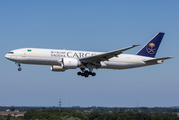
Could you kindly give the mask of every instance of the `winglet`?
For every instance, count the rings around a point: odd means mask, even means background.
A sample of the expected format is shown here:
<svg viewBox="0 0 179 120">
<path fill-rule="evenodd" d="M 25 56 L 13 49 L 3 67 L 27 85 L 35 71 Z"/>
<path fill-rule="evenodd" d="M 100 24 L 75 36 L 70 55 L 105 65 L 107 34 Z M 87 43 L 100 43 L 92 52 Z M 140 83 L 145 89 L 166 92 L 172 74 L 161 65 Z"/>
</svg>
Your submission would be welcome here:
<svg viewBox="0 0 179 120">
<path fill-rule="evenodd" d="M 154 58 L 156 54 L 162 40 L 164 35 L 164 33 L 160 32 L 150 40 L 141 50 L 138 50 L 140 51 L 135 54 L 138 55 L 150 57 L 153 57 Z"/>
</svg>

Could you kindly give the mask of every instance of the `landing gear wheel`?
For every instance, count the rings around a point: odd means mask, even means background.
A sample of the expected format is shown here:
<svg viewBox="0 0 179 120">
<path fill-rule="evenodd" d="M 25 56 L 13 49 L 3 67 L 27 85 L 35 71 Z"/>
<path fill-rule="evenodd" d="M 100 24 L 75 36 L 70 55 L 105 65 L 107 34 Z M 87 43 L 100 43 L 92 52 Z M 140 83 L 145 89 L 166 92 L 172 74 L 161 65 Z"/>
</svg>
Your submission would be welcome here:
<svg viewBox="0 0 179 120">
<path fill-rule="evenodd" d="M 18 67 L 18 71 L 19 71 L 23 70 L 21 68 L 21 64 L 17 62 L 17 63 L 14 64 L 18 65 L 19 69 Z"/>
<path fill-rule="evenodd" d="M 88 71 L 84 71 L 84 76 L 87 77 L 89 76 Z"/>
<path fill-rule="evenodd" d="M 92 76 L 95 76 L 97 74 L 94 72 L 93 71 Z"/>
<path fill-rule="evenodd" d="M 81 73 L 81 76 L 84 76 L 84 73 Z"/>
<path fill-rule="evenodd" d="M 90 71 L 87 73 L 90 75 L 92 75 L 92 72 Z"/>
<path fill-rule="evenodd" d="M 87 69 L 85 72 L 84 70 L 84 73 L 88 73 Z"/>
<path fill-rule="evenodd" d="M 85 75 L 86 79 L 89 75 L 87 75 L 89 74 Z"/>
<path fill-rule="evenodd" d="M 77 75 L 81 75 L 83 73 L 79 72 L 78 71 Z"/>
<path fill-rule="evenodd" d="M 18 71 L 21 71 L 23 69 L 19 68 L 18 67 Z"/>
</svg>

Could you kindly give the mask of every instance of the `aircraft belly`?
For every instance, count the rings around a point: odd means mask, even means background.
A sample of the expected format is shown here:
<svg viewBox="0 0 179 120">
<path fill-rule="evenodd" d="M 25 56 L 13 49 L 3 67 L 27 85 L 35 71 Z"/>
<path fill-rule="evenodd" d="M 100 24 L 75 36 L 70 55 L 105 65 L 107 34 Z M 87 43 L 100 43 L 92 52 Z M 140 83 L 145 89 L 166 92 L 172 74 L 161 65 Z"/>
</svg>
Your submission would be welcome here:
<svg viewBox="0 0 179 120">
<path fill-rule="evenodd" d="M 59 61 L 58 63 L 59 57 L 58 59 L 46 58 L 41 58 L 27 57 L 23 57 L 16 59 L 15 63 L 16 62 L 17 62 L 25 64 L 31 64 L 46 65 L 59 65 Z"/>
<path fill-rule="evenodd" d="M 122 62 L 105 62 L 106 66 L 103 68 L 114 69 L 127 69 L 132 68 L 145 66 L 145 64 L 141 63 L 136 63 Z"/>
</svg>

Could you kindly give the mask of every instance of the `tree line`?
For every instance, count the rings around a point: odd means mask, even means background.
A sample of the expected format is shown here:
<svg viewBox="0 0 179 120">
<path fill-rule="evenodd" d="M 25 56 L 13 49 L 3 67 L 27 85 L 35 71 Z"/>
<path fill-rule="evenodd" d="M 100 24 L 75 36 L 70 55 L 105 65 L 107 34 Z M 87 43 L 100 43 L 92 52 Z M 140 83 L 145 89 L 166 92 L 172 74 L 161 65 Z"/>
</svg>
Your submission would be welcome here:
<svg viewBox="0 0 179 120">
<path fill-rule="evenodd" d="M 115 112 L 113 111 L 118 112 L 126 112 L 130 111 L 136 113 L 141 112 L 150 114 L 148 113 L 179 113 L 179 107 L 171 107 L 173 108 L 165 107 L 155 107 L 151 108 L 145 107 L 136 107 L 132 108 L 120 107 L 98 107 L 92 106 L 94 107 L 63 107 L 60 109 L 65 110 L 76 110 L 82 112 L 89 113 L 95 111 L 99 112 L 100 113 L 106 113 Z M 54 110 L 59 110 L 59 107 L 54 107 L 56 106 L 50 107 L 26 107 L 20 106 L 22 107 L 14 106 L 7 107 L 5 106 L 0 106 L 0 111 L 6 111 L 8 109 L 11 111 L 18 110 L 20 112 L 25 112 L 32 108 L 38 111 L 41 111 L 45 109 Z"/>
<path fill-rule="evenodd" d="M 75 110 L 53 110 L 51 109 L 37 110 L 33 108 L 30 108 L 24 115 L 24 116 L 15 117 L 10 115 L 6 116 L 0 116 L 0 120 L 179 120 L 179 117 L 177 117 L 177 114 L 167 113 L 151 113 L 137 112 L 137 113 L 130 111 L 125 112 L 123 111 L 116 112 L 114 111 L 110 113 L 101 113 L 97 111 L 89 112 L 91 113 L 86 113 Z"/>
</svg>

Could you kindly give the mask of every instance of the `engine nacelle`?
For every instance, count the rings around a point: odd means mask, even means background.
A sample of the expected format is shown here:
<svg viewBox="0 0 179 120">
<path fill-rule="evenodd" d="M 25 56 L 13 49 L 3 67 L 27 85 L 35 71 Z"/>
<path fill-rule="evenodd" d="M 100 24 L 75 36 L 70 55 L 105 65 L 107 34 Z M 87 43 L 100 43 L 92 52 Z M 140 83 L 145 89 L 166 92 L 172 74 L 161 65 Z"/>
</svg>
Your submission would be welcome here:
<svg viewBox="0 0 179 120">
<path fill-rule="evenodd" d="M 63 71 L 67 70 L 62 67 L 64 66 L 53 65 L 51 67 L 51 71 L 61 72 L 65 72 Z"/>
<path fill-rule="evenodd" d="M 72 58 L 63 58 L 62 62 L 63 64 L 63 68 L 68 69 L 75 69 L 80 65 L 80 61 L 78 59 Z"/>
</svg>

